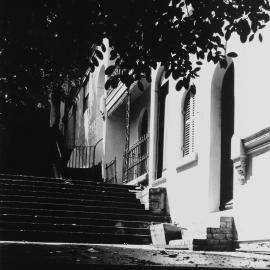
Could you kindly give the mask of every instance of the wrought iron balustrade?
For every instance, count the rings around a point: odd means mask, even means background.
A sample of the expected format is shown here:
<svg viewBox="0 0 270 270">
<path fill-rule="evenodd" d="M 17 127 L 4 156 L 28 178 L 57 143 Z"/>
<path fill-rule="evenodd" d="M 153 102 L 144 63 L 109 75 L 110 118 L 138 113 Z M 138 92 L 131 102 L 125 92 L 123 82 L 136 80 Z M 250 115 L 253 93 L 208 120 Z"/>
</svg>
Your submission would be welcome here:
<svg viewBox="0 0 270 270">
<path fill-rule="evenodd" d="M 147 135 L 142 136 L 136 143 L 132 145 L 128 151 L 123 154 L 123 173 L 122 178 L 124 183 L 130 182 L 131 180 L 135 179 L 140 176 L 147 172 L 148 172 L 148 168 L 149 146 L 149 134 L 145 134 Z"/>
<path fill-rule="evenodd" d="M 93 164 L 94 146 L 76 146 L 72 151 L 71 155 L 67 164 L 67 167 L 70 168 L 90 168 L 94 165 Z"/>
<path fill-rule="evenodd" d="M 70 168 L 91 168 L 95 165 L 96 149 L 98 145 L 103 139 L 104 138 L 100 138 L 95 144 L 96 145 L 88 146 L 75 146 L 72 151 L 69 159 L 67 163 L 67 167 Z"/>
<path fill-rule="evenodd" d="M 108 183 L 117 183 L 116 170 L 116 156 L 115 159 L 110 162 L 105 166 L 106 172 L 105 182 Z"/>
</svg>

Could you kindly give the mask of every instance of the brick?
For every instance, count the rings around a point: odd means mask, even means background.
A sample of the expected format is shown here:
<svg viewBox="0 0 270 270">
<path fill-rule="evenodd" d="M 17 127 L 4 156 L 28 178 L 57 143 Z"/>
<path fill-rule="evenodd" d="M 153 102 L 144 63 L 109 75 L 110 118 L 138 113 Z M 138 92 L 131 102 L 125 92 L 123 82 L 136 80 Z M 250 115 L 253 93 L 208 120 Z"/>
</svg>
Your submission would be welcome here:
<svg viewBox="0 0 270 270">
<path fill-rule="evenodd" d="M 232 229 L 230 228 L 220 228 L 219 231 L 219 233 L 223 233 L 226 234 L 230 233 L 231 234 L 232 233 Z"/>
<path fill-rule="evenodd" d="M 193 248 L 191 248 L 195 251 L 206 251 L 207 250 L 207 246 L 205 245 L 193 245 Z"/>
<path fill-rule="evenodd" d="M 233 251 L 233 247 L 232 249 L 231 245 L 220 245 L 218 250 L 221 251 Z"/>
<path fill-rule="evenodd" d="M 228 229 L 232 230 L 233 228 L 233 224 L 229 222 L 226 222 L 226 227 L 222 228 L 223 229 Z"/>
<path fill-rule="evenodd" d="M 204 245 L 206 243 L 206 239 L 193 239 L 193 245 Z"/>
<path fill-rule="evenodd" d="M 226 239 L 229 240 L 233 240 L 234 239 L 233 234 L 228 233 L 227 235 L 226 233 Z"/>
<path fill-rule="evenodd" d="M 225 221 L 221 221 L 220 224 L 220 228 L 226 228 L 227 224 Z"/>
<path fill-rule="evenodd" d="M 220 217 L 220 222 L 231 222 L 231 224 L 234 220 L 234 218 L 232 217 Z"/>
<path fill-rule="evenodd" d="M 212 245 L 207 247 L 207 250 L 210 251 L 220 251 L 220 245 L 219 244 L 217 245 Z"/>
<path fill-rule="evenodd" d="M 220 228 L 212 228 L 212 232 L 213 234 L 217 234 L 220 233 Z"/>
<path fill-rule="evenodd" d="M 213 238 L 219 240 L 225 239 L 226 237 L 226 235 L 225 234 L 217 233 L 218 234 L 213 234 Z"/>
<path fill-rule="evenodd" d="M 225 240 L 221 240 L 219 241 L 220 245 L 232 245 L 233 241 L 231 240 L 223 239 Z"/>
<path fill-rule="evenodd" d="M 209 246 L 214 245 L 219 245 L 219 240 L 215 239 L 208 239 L 207 238 L 206 242 L 207 246 L 211 245 Z"/>
<path fill-rule="evenodd" d="M 219 230 L 221 229 L 217 228 L 207 228 L 207 233 L 219 233 Z"/>
</svg>

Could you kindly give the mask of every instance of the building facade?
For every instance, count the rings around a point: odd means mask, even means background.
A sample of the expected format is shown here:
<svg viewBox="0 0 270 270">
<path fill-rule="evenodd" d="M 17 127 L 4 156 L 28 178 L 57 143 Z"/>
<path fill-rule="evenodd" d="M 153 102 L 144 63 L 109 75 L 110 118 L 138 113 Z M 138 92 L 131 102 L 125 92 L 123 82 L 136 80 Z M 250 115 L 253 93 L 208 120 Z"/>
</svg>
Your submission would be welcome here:
<svg viewBox="0 0 270 270">
<path fill-rule="evenodd" d="M 228 65 L 226 69 L 205 61 L 200 72 L 200 76 L 193 82 L 196 86 L 196 90 L 192 88 L 179 91 L 175 89 L 176 81 L 171 78 L 165 79 L 163 67 L 159 65 L 156 70 L 152 70 L 152 84 L 143 81 L 145 91 L 141 91 L 135 83 L 128 89 L 120 83 L 115 89 L 105 90 L 104 85 L 106 80 L 105 69 L 110 65 L 109 56 L 105 57 L 93 74 L 88 75 L 84 86 L 77 96 L 77 105 L 68 112 L 69 131 L 73 130 L 73 135 L 68 139 L 73 141 L 73 145 L 98 145 L 96 152 L 97 162 L 102 162 L 102 171 L 104 180 L 122 184 L 140 184 L 145 187 L 139 196 L 145 207 L 149 209 L 149 189 L 163 187 L 167 190 L 168 203 L 172 220 L 187 229 L 187 234 L 192 238 L 206 238 L 206 227 L 219 225 L 220 216 L 230 216 L 234 218 L 239 241 L 270 239 L 270 220 L 266 213 L 270 207 L 270 185 L 268 168 L 270 159 L 270 108 L 268 104 L 270 93 L 268 80 L 270 73 L 266 65 L 270 55 L 270 36 L 268 26 L 263 29 L 264 41 L 242 44 L 237 36 L 231 38 L 227 46 L 227 52 L 234 51 L 238 53 L 238 58 L 228 59 Z"/>
</svg>

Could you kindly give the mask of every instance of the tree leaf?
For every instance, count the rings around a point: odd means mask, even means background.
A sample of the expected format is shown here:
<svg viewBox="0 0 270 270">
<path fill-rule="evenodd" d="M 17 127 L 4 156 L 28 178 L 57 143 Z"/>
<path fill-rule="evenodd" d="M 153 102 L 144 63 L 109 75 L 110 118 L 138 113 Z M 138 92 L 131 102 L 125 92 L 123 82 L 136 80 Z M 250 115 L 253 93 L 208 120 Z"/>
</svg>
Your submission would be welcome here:
<svg viewBox="0 0 270 270">
<path fill-rule="evenodd" d="M 101 48 L 103 52 L 106 52 L 106 47 L 102 42 Z"/>
<path fill-rule="evenodd" d="M 105 84 L 105 89 L 108 90 L 111 86 L 111 81 L 112 80 L 108 79 Z"/>
<path fill-rule="evenodd" d="M 207 60 L 209 63 L 212 59 L 212 52 L 210 50 L 207 56 Z"/>
<path fill-rule="evenodd" d="M 99 64 L 99 62 L 95 56 L 92 56 L 92 59 L 91 59 L 93 63 L 97 68 Z"/>
<path fill-rule="evenodd" d="M 231 52 L 226 55 L 229 57 L 234 58 L 238 56 L 238 54 L 234 52 Z"/>
<path fill-rule="evenodd" d="M 180 74 L 178 70 L 173 70 L 172 72 L 172 76 L 174 80 L 175 80 L 179 79 L 180 75 Z"/>
<path fill-rule="evenodd" d="M 225 32 L 225 37 L 226 41 L 229 40 L 232 32 L 229 30 L 227 30 L 226 34 Z"/>
<path fill-rule="evenodd" d="M 240 39 L 242 43 L 245 43 L 247 40 L 247 35 L 245 33 L 241 32 L 240 35 Z"/>
<path fill-rule="evenodd" d="M 261 32 L 258 37 L 259 37 L 259 41 L 262 42 L 263 40 L 263 36 L 262 38 Z"/>
<path fill-rule="evenodd" d="M 223 68 L 226 69 L 228 65 L 226 60 L 225 59 L 221 59 L 220 61 L 220 65 L 222 69 Z"/>
<path fill-rule="evenodd" d="M 249 38 L 249 42 L 251 42 L 254 38 L 254 34 L 252 34 Z"/>
<path fill-rule="evenodd" d="M 117 53 L 115 49 L 113 49 L 112 51 L 111 49 L 110 56 L 110 60 L 114 60 L 117 56 Z"/>
<path fill-rule="evenodd" d="M 197 67 L 192 71 L 195 73 L 199 71 L 200 71 L 201 67 Z"/>
<path fill-rule="evenodd" d="M 117 67 L 114 65 L 110 65 L 112 66 L 107 67 L 105 71 L 106 76 L 107 75 L 111 75 L 115 69 Z"/>
<path fill-rule="evenodd" d="M 171 74 L 171 70 L 166 70 L 165 73 L 165 78 L 167 79 Z"/>
<path fill-rule="evenodd" d="M 144 91 L 144 87 L 141 81 L 138 81 L 138 86 L 139 90 L 143 92 Z"/>
<path fill-rule="evenodd" d="M 200 51 L 197 53 L 197 57 L 200 59 L 204 59 L 204 51 Z"/>
<path fill-rule="evenodd" d="M 96 49 L 95 53 L 97 57 L 101 60 L 103 59 L 103 55 L 101 51 L 97 50 Z"/>
<path fill-rule="evenodd" d="M 180 80 L 176 83 L 176 90 L 179 91 L 183 88 L 183 83 L 182 79 Z"/>
</svg>

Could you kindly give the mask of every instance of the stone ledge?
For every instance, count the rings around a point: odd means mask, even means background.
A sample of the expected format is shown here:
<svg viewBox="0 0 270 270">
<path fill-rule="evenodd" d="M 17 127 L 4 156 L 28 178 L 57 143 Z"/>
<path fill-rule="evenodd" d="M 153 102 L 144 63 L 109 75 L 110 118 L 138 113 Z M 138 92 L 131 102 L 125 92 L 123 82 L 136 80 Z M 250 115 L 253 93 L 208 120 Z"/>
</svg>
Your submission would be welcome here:
<svg viewBox="0 0 270 270">
<path fill-rule="evenodd" d="M 178 172 L 182 171 L 186 169 L 190 166 L 194 164 L 198 161 L 198 153 L 196 152 L 194 152 L 192 153 L 187 156 L 181 158 L 179 164 L 176 168 L 177 173 Z"/>
</svg>

